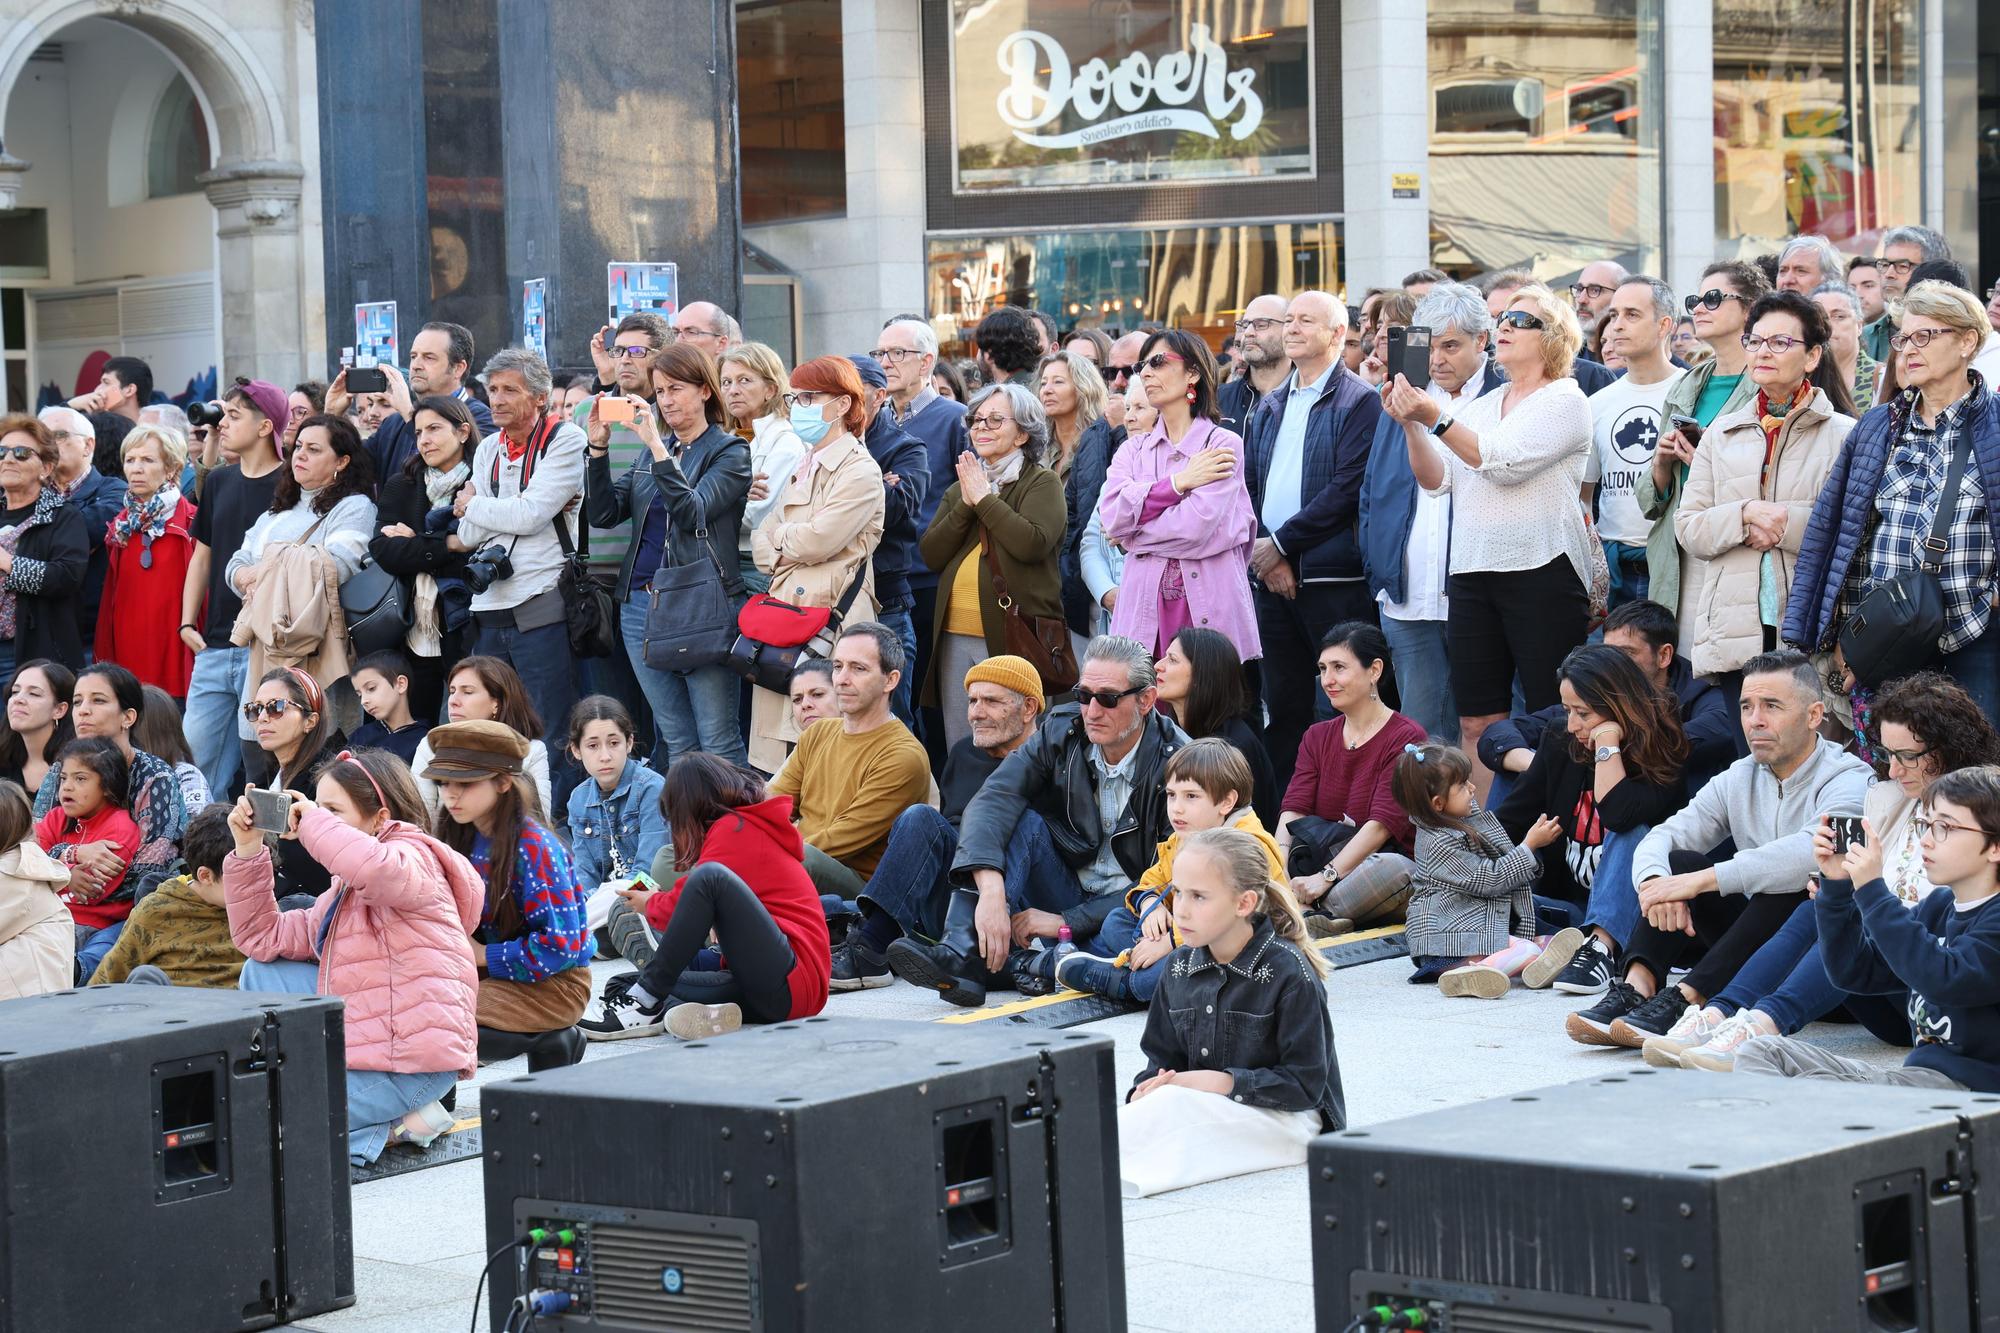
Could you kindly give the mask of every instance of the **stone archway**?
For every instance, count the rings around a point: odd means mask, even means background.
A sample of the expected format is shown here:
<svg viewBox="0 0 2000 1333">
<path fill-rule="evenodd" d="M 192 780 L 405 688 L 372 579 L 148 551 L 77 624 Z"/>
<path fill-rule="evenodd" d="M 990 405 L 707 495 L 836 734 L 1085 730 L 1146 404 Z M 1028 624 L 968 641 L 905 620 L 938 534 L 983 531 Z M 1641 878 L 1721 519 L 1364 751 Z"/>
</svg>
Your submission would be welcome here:
<svg viewBox="0 0 2000 1333">
<path fill-rule="evenodd" d="M 28 12 L 0 29 L 0 115 L 32 52 L 74 23 L 93 18 L 116 22 L 149 37 L 181 64 L 209 112 L 216 136 L 216 165 L 199 178 L 217 214 L 225 376 L 245 375 L 287 384 L 326 365 L 316 164 L 301 145 L 317 146 L 317 92 L 311 33 L 312 5 L 283 0 L 28 0 Z M 279 34 L 295 57 L 276 72 L 245 35 Z M 0 144 L 0 207 L 11 203 L 19 177 L 34 166 L 9 157 Z"/>
</svg>

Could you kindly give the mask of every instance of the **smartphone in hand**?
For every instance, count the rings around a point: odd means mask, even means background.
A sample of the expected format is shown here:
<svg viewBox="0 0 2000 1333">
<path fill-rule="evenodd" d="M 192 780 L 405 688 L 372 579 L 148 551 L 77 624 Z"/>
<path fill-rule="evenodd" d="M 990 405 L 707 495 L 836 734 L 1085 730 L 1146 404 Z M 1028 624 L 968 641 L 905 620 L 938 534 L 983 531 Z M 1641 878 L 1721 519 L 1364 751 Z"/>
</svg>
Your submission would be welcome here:
<svg viewBox="0 0 2000 1333">
<path fill-rule="evenodd" d="M 599 422 L 622 423 L 632 423 L 636 417 L 636 410 L 634 404 L 624 397 L 607 395 L 599 398 L 597 406 Z"/>
<path fill-rule="evenodd" d="M 1835 855 L 1844 855 L 1853 846 L 1866 846 L 1866 838 L 1862 817 L 1836 817 L 1829 818 Z"/>
</svg>

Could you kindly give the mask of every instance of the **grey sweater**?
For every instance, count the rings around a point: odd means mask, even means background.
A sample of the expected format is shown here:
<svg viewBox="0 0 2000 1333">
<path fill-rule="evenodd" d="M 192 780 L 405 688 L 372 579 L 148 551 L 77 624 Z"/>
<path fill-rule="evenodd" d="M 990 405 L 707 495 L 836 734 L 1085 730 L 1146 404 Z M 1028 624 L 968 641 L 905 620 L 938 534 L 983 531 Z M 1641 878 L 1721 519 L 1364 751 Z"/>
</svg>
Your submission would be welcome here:
<svg viewBox="0 0 2000 1333">
<path fill-rule="evenodd" d="M 1867 764 L 1819 737 L 1813 754 L 1788 778 L 1781 781 L 1765 766 L 1749 756 L 1738 760 L 1702 788 L 1685 808 L 1651 830 L 1634 853 L 1633 886 L 1669 873 L 1669 851 L 1707 852 L 1727 838 L 1735 841 L 1736 855 L 1714 868 L 1719 892 L 1738 894 L 1801 892 L 1815 869 L 1811 839 L 1820 816 L 1859 816 L 1874 774 Z"/>
</svg>

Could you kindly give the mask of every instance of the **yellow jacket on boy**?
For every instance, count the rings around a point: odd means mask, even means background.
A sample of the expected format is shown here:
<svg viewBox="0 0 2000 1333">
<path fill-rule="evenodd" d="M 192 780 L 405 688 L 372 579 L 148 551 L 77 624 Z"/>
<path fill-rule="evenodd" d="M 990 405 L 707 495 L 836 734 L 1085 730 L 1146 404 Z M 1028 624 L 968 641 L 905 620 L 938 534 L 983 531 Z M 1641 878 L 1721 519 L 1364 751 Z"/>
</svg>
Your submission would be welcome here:
<svg viewBox="0 0 2000 1333">
<path fill-rule="evenodd" d="M 1182 836 L 1177 833 L 1158 845 L 1155 861 L 1126 895 L 1126 906 L 1142 924 L 1155 902 L 1171 913 L 1173 864 Z M 1272 835 L 1266 831 L 1252 808 L 1246 806 L 1226 820 L 1224 827 L 1251 834 L 1265 851 L 1272 877 L 1282 882 L 1288 882 L 1284 858 Z M 1175 947 L 1181 944 L 1177 929 L 1173 929 Z"/>
</svg>

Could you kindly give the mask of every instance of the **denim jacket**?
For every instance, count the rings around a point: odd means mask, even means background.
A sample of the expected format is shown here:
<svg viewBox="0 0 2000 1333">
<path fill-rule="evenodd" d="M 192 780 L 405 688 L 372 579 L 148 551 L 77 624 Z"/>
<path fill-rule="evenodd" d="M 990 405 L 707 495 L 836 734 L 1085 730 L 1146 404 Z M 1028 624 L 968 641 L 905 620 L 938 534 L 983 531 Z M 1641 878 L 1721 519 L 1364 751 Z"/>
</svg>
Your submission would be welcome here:
<svg viewBox="0 0 2000 1333">
<path fill-rule="evenodd" d="M 579 881 L 589 892 L 611 877 L 614 847 L 627 876 L 650 868 L 657 853 L 668 842 L 669 834 L 660 802 L 664 778 L 638 760 L 630 758 L 612 793 L 604 794 L 594 779 L 587 778 L 571 792 L 568 804 L 568 826 L 572 841 L 571 859 Z"/>
<path fill-rule="evenodd" d="M 1217 963 L 1205 946 L 1185 946 L 1175 950 L 1150 1006 L 1141 1045 L 1147 1062 L 1134 1087 L 1163 1069 L 1223 1071 L 1234 1077 L 1233 1102 L 1284 1112 L 1317 1110 L 1326 1130 L 1345 1128 L 1344 1100 L 1325 988 L 1294 945 L 1278 937 L 1267 917 L 1259 916 L 1251 940 L 1231 963 Z"/>
</svg>

